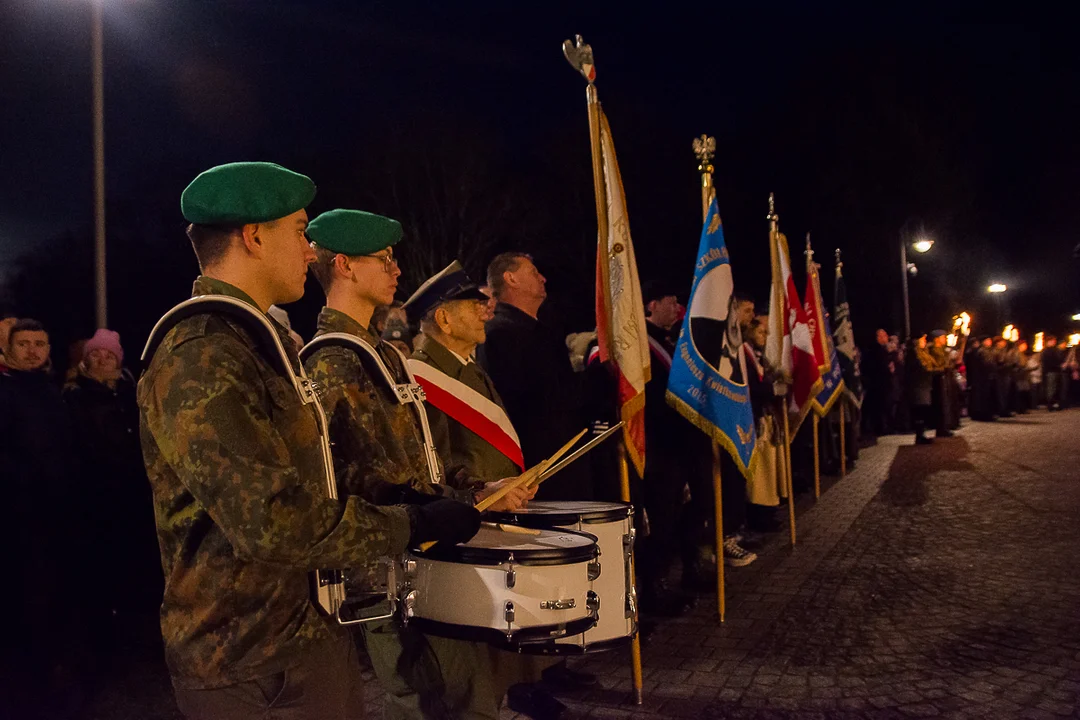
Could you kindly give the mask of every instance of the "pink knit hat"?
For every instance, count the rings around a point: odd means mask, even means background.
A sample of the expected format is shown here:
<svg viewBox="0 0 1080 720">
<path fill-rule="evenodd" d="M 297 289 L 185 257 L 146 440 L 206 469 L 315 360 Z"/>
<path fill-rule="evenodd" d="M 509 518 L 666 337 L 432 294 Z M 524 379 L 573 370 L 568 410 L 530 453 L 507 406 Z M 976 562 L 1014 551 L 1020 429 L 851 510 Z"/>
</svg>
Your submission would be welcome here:
<svg viewBox="0 0 1080 720">
<path fill-rule="evenodd" d="M 118 363 L 122 364 L 123 360 L 123 350 L 120 343 L 120 337 L 117 332 L 106 329 L 98 329 L 92 338 L 86 341 L 83 351 L 83 359 L 85 360 L 92 350 L 101 349 L 111 352 L 116 356 Z"/>
</svg>

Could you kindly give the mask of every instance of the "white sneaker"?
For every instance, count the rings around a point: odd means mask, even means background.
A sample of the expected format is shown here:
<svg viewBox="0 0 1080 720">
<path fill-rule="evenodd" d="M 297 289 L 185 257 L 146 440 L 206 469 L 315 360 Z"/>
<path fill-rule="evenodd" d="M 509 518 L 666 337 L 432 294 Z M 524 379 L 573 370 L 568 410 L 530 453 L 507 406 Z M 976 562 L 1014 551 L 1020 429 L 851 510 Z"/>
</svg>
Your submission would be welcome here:
<svg viewBox="0 0 1080 720">
<path fill-rule="evenodd" d="M 726 565 L 734 567 L 740 567 L 748 565 L 755 561 L 758 557 L 756 554 L 745 549 L 740 546 L 736 537 L 725 538 L 723 547 L 724 561 Z"/>
</svg>

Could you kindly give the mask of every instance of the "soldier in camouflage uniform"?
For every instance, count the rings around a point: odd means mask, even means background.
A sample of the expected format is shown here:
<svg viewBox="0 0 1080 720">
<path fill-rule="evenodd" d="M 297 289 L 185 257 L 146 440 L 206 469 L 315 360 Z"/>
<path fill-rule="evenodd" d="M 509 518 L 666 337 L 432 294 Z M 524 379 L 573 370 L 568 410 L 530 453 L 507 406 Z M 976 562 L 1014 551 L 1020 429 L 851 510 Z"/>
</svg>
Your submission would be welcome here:
<svg viewBox="0 0 1080 720">
<path fill-rule="evenodd" d="M 260 718 L 320 720 L 362 716 L 355 649 L 339 626 L 320 614 L 310 598 L 309 573 L 315 569 L 369 563 L 381 555 L 401 553 L 408 543 L 438 538 L 454 542 L 470 537 L 480 523 L 476 511 L 449 500 L 422 508 L 376 507 L 357 497 L 329 499 L 315 407 L 303 404 L 291 381 L 259 351 L 253 331 L 231 316 L 203 313 L 182 320 L 165 335 L 139 383 L 140 431 L 145 463 L 152 488 L 165 583 L 160 624 L 178 705 L 187 717 L 202 720 Z M 206 170 L 184 190 L 181 206 L 202 272 L 194 284 L 193 295 L 229 295 L 265 314 L 271 304 L 292 302 L 302 297 L 308 264 L 314 259 L 305 235 L 306 211 L 316 189 L 309 178 L 268 163 L 236 163 Z M 291 344 L 284 328 L 274 324 L 286 348 Z"/>
<path fill-rule="evenodd" d="M 417 416 L 410 404 L 400 404 L 382 377 L 372 377 L 355 351 L 344 346 L 320 347 L 304 358 L 309 375 L 321 387 L 331 426 L 330 431 L 343 482 L 349 490 L 381 503 L 386 498 L 419 503 L 437 493 L 473 502 L 496 490 L 505 480 L 486 483 L 465 467 L 447 467 L 448 484 L 432 483 Z M 373 347 L 398 384 L 409 382 L 401 354 L 376 334 L 369 322 L 376 306 L 391 304 L 400 274 L 391 248 L 402 236 L 398 221 L 355 210 L 333 210 L 316 217 L 307 230 L 318 255 L 313 271 L 327 295 L 327 305 L 319 314 L 316 337 L 332 332 L 346 333 Z M 385 712 L 389 718 L 451 717 L 496 718 L 501 697 L 495 697 L 486 647 L 472 643 L 424 635 L 393 620 L 363 625 L 364 640 L 380 681 L 387 689 Z M 498 508 L 515 509 L 530 495 L 516 489 L 501 502 Z"/>
</svg>

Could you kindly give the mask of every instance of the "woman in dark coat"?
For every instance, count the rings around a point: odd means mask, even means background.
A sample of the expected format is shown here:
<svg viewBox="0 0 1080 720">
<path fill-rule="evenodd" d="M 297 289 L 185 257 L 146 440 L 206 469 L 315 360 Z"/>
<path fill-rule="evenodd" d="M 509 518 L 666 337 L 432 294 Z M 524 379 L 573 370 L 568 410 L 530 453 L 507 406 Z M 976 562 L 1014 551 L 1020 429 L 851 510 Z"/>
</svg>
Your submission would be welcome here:
<svg viewBox="0 0 1080 720">
<path fill-rule="evenodd" d="M 154 524 L 152 499 L 141 456 L 134 380 L 122 368 L 123 353 L 117 332 L 99 330 L 86 344 L 76 377 L 64 387 L 63 398 L 69 409 L 86 504 L 85 523 L 88 538 L 95 546 L 95 555 L 99 560 L 94 569 L 95 577 L 99 580 L 94 611 L 100 624 L 94 629 L 107 633 L 110 618 L 117 612 L 153 609 L 160 601 L 161 574 Z"/>
</svg>

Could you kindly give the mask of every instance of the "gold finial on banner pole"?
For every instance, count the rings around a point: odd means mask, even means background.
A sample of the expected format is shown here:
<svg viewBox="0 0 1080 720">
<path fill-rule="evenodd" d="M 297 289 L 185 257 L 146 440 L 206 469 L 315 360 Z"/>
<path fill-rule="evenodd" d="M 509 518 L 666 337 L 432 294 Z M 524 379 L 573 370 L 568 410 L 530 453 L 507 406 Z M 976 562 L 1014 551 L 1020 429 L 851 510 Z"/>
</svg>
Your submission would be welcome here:
<svg viewBox="0 0 1080 720">
<path fill-rule="evenodd" d="M 606 247 L 609 229 L 607 202 L 607 190 L 603 167 L 602 138 L 602 113 L 595 85 L 596 71 L 592 48 L 584 42 L 580 35 L 576 35 L 574 41 L 566 40 L 562 43 L 562 51 L 568 63 L 588 81 L 586 94 L 589 123 L 595 198 L 598 224 L 598 238 Z M 634 634 L 631 644 L 631 664 L 634 702 L 640 706 L 643 701 L 643 677 L 639 634 Z M 625 442 L 619 441 L 618 464 L 622 501 L 630 503 L 629 471 Z M 610 298 L 610 281 L 607 264 L 600 262 L 600 273 L 605 295 Z M 636 586 L 636 564 L 631 550 L 631 594 Z M 636 602 L 631 602 L 635 625 L 637 621 Z"/>
<path fill-rule="evenodd" d="M 715 193 L 713 182 L 714 167 L 711 161 L 714 156 L 716 145 L 714 137 L 704 134 L 694 139 L 692 145 L 695 155 L 699 162 L 698 170 L 701 174 L 702 192 L 702 213 L 703 221 L 707 218 L 708 210 Z"/>
</svg>

